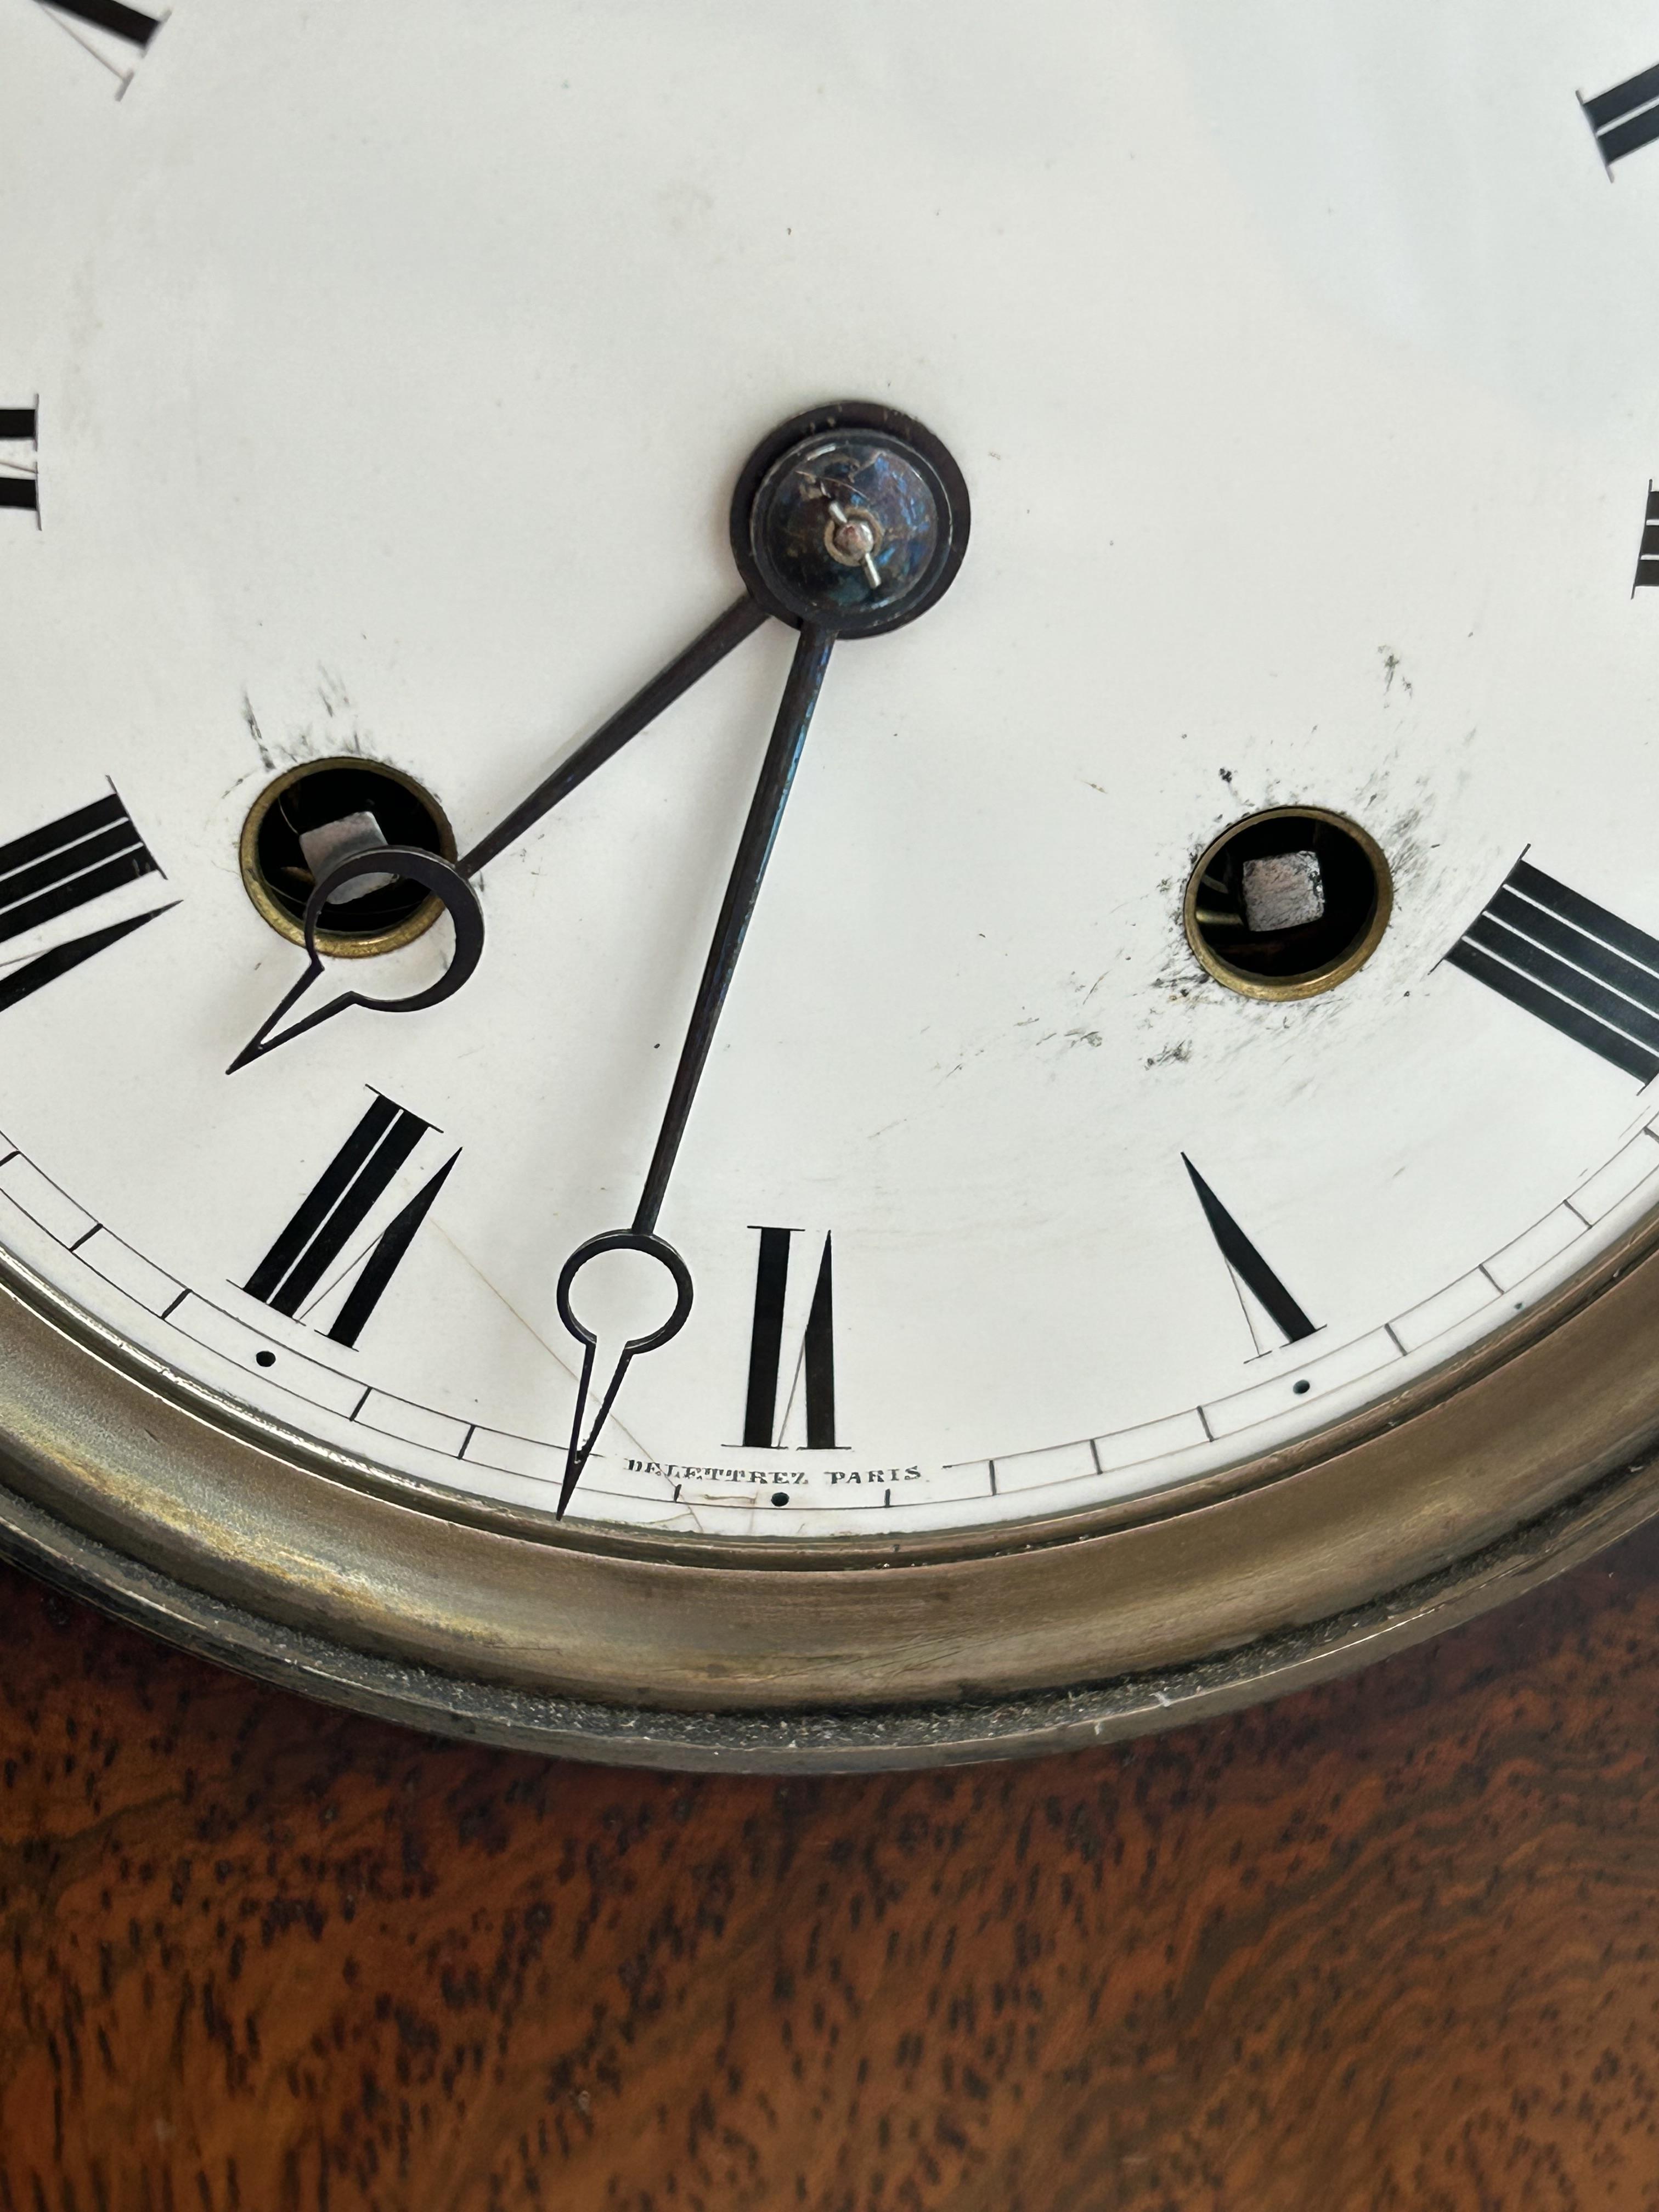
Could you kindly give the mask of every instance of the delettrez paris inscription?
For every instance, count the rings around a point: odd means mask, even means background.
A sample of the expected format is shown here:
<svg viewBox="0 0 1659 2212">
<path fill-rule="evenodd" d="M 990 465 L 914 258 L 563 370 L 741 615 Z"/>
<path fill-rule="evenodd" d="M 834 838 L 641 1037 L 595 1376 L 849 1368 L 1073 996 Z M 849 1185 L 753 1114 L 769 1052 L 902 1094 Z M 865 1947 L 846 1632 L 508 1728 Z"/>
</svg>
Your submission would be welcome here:
<svg viewBox="0 0 1659 2212">
<path fill-rule="evenodd" d="M 626 1463 L 629 1471 L 664 1477 L 673 1481 L 721 1482 L 774 1488 L 809 1486 L 813 1478 L 808 1472 L 740 1469 L 629 1458 Z M 867 1470 L 825 1469 L 829 1486 L 882 1486 L 922 1478 L 920 1465 Z"/>
</svg>

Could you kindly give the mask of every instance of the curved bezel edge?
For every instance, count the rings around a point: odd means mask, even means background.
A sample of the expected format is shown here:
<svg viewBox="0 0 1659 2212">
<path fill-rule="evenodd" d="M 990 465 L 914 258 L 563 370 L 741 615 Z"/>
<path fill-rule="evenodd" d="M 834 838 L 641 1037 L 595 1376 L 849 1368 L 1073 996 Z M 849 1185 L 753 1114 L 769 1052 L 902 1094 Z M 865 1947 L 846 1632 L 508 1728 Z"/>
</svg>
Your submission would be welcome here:
<svg viewBox="0 0 1659 2212">
<path fill-rule="evenodd" d="M 1659 1323 L 1659 1233 L 1654 1216 L 1474 1358 L 1449 1364 L 1429 1403 L 1382 1413 L 1357 1442 L 1323 1437 L 1326 1457 L 1296 1468 L 1245 1465 L 1227 1494 L 1179 1502 L 1128 1526 L 1023 1530 L 1000 1553 L 876 1564 L 691 1564 L 682 1541 L 653 1557 L 568 1548 L 435 1516 L 428 1505 L 351 1487 L 339 1474 L 216 1425 L 203 1393 L 167 1392 L 94 1347 L 100 1330 L 51 1292 L 43 1312 L 21 1280 L 0 1290 L 0 1432 L 15 1439 L 0 1465 L 16 1497 L 0 1499 L 0 1518 L 28 1507 L 80 1540 L 167 1581 L 180 1621 L 197 1599 L 373 1662 L 541 1698 L 592 1700 L 593 1710 L 805 1717 L 841 1708 L 966 1711 L 1194 1667 L 1243 1665 L 1257 1696 L 1269 1694 L 1279 1666 L 1226 1658 L 1349 1614 L 1469 1561 L 1621 1470 L 1639 1470 L 1659 1430 L 1659 1380 L 1645 1352 Z"/>
<path fill-rule="evenodd" d="M 848 1773 L 971 1765 L 1100 1747 L 1215 1718 L 1335 1680 L 1462 1626 L 1589 1559 L 1659 1512 L 1659 1462 L 1644 1459 L 1455 1565 L 1346 1613 L 1186 1667 L 1037 1696 L 919 1707 L 691 1713 L 557 1698 L 386 1659 L 260 1618 L 113 1551 L 13 1493 L 0 1490 L 0 1556 L 53 1588 L 191 1655 L 279 1689 L 303 1692 L 337 1709 L 434 1736 L 518 1752 L 651 1771 L 757 1774 Z"/>
</svg>

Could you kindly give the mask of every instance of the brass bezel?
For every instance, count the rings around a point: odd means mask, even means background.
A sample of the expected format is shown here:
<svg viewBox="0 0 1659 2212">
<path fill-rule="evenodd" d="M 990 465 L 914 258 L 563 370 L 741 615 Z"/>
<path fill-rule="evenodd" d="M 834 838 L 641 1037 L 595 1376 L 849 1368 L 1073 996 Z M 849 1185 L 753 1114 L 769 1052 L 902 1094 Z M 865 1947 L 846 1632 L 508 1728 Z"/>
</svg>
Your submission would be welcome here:
<svg viewBox="0 0 1659 2212">
<path fill-rule="evenodd" d="M 1281 1002 L 1300 1000 L 1323 994 L 1354 975 L 1373 955 L 1385 933 L 1393 909 L 1393 876 L 1382 848 L 1358 822 L 1332 810 L 1313 805 L 1292 805 L 1261 810 L 1232 823 L 1206 847 L 1190 871 L 1183 899 L 1183 925 L 1189 946 L 1208 975 L 1228 988 L 1251 999 Z M 1292 817 L 1314 819 L 1341 830 L 1360 845 L 1376 872 L 1378 888 L 1376 906 L 1362 935 L 1335 963 L 1301 975 L 1273 981 L 1237 969 L 1210 950 L 1198 927 L 1196 915 L 1200 882 L 1214 858 L 1244 829 L 1259 823 Z"/>
<path fill-rule="evenodd" d="M 483 1509 L 331 1451 L 206 1390 L 121 1340 L 8 1256 L 0 1272 L 0 1546 L 189 1646 L 346 1703 L 435 1729 L 625 1763 L 757 1768 L 880 1766 L 1000 1756 L 1140 1732 L 1337 1672 L 1494 1602 L 1658 1511 L 1659 1212 L 1571 1280 L 1488 1340 L 1327 1431 L 1169 1494 L 953 1538 L 735 1548 Z"/>
<path fill-rule="evenodd" d="M 302 947 L 306 942 L 304 927 L 272 898 L 258 870 L 257 848 L 259 830 L 271 805 L 287 790 L 321 771 L 337 769 L 373 769 L 404 787 L 428 810 L 441 831 L 440 857 L 453 864 L 459 850 L 448 817 L 432 793 L 414 777 L 385 761 L 352 754 L 311 760 L 282 774 L 263 788 L 245 820 L 239 841 L 239 866 L 243 884 L 258 913 L 281 937 Z M 348 936 L 319 928 L 315 948 L 324 956 L 343 958 L 373 957 L 402 949 L 425 933 L 445 912 L 442 900 L 429 895 L 403 923 L 370 937 Z"/>
</svg>

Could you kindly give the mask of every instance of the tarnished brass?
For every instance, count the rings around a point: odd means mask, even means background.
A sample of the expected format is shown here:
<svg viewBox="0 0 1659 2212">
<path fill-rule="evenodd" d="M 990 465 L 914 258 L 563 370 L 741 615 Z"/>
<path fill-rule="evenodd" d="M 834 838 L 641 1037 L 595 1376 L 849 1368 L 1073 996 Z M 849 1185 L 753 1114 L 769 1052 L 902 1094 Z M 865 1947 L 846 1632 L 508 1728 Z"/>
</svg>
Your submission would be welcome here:
<svg viewBox="0 0 1659 2212">
<path fill-rule="evenodd" d="M 430 793 L 414 778 L 381 761 L 349 754 L 309 761 L 276 777 L 260 792 L 244 823 L 239 842 L 239 864 L 243 884 L 253 905 L 270 927 L 289 941 L 304 946 L 306 940 L 303 922 L 289 913 L 272 896 L 258 863 L 258 844 L 260 829 L 272 805 L 293 786 L 322 770 L 369 768 L 411 793 L 440 826 L 439 857 L 453 863 L 459 850 L 447 817 Z M 442 900 L 430 895 L 404 921 L 372 935 L 346 934 L 319 929 L 315 941 L 319 953 L 333 957 L 372 957 L 402 949 L 425 933 L 445 912 Z"/>
<path fill-rule="evenodd" d="M 1349 817 L 1314 805 L 1267 809 L 1231 826 L 1206 847 L 1191 870 L 1183 901 L 1183 924 L 1189 945 L 1202 966 L 1213 978 L 1240 994 L 1260 1000 L 1303 1000 L 1332 990 L 1361 969 L 1375 951 L 1389 925 L 1393 906 L 1392 875 L 1385 854 L 1367 831 Z M 1277 979 L 1265 978 L 1238 968 L 1217 953 L 1206 940 L 1200 918 L 1200 884 L 1212 864 L 1244 827 L 1288 818 L 1309 819 L 1327 823 L 1347 834 L 1360 848 L 1371 865 L 1376 884 L 1376 903 L 1364 929 L 1338 959 L 1308 974 Z"/>
<path fill-rule="evenodd" d="M 1659 1508 L 1659 1481 L 1641 1469 L 1659 1434 L 1659 1218 L 1654 1216 L 1582 1274 L 1492 1340 L 1324 1434 L 1164 1497 L 955 1537 L 738 1548 L 686 1535 L 632 1534 L 473 1504 L 335 1454 L 216 1397 L 120 1343 L 9 1260 L 0 1266 L 0 1519 L 19 1547 L 182 1639 L 270 1672 L 286 1638 L 315 1688 L 428 1724 L 659 1764 L 832 1765 L 986 1756 L 1137 1728 L 1328 1673 L 1496 1598 Z"/>
</svg>

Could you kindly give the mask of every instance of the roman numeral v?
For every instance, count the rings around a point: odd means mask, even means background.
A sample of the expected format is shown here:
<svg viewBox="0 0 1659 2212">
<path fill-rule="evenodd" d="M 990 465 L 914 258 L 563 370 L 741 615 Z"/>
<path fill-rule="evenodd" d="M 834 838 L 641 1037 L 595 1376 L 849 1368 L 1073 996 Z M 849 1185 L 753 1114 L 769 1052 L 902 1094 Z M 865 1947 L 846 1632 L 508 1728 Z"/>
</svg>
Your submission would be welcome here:
<svg viewBox="0 0 1659 2212">
<path fill-rule="evenodd" d="M 1313 1322 L 1184 1152 L 1182 1158 L 1218 1249 L 1231 1274 L 1258 1353 L 1272 1347 L 1262 1342 L 1251 1302 L 1262 1312 L 1285 1342 L 1296 1342 L 1317 1334 L 1318 1326 Z"/>
<path fill-rule="evenodd" d="M 118 99 L 131 82 L 137 67 L 165 20 L 125 3 L 125 0 L 36 0 L 36 4 L 89 56 L 118 81 Z"/>
</svg>

